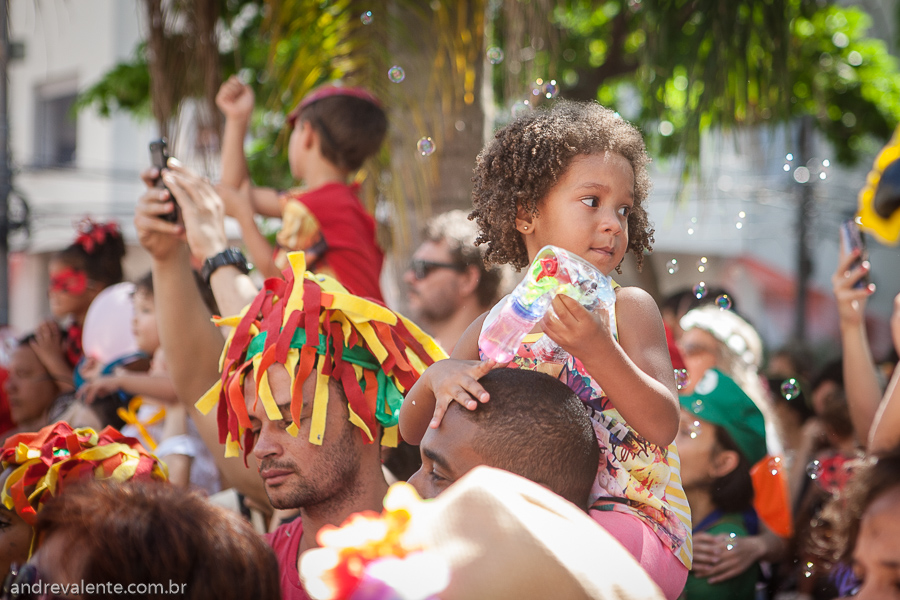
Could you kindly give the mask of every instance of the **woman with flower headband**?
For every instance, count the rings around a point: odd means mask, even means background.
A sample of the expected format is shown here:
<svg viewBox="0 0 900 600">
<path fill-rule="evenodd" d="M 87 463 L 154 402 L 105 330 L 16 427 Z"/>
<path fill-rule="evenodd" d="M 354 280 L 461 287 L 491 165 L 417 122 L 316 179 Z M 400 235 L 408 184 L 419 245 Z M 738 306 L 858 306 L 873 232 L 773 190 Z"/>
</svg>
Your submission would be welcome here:
<svg viewBox="0 0 900 600">
<path fill-rule="evenodd" d="M 78 235 L 73 243 L 52 257 L 49 264 L 49 296 L 52 318 L 41 324 L 34 332 L 34 340 L 30 342 L 31 347 L 63 391 L 74 390 L 73 369 L 83 356 L 81 341 L 82 326 L 90 304 L 102 290 L 123 280 L 122 260 L 125 254 L 124 240 L 115 222 L 98 223 L 87 218 L 76 225 Z"/>
</svg>

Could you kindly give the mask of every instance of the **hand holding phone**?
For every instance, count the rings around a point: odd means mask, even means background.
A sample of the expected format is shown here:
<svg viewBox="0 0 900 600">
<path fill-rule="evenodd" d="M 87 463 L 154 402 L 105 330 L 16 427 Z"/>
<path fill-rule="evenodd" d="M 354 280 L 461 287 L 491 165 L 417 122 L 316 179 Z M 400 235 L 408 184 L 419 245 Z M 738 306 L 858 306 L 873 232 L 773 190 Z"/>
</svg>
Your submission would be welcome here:
<svg viewBox="0 0 900 600">
<path fill-rule="evenodd" d="M 167 150 L 167 142 L 165 138 L 152 141 L 149 145 L 152 166 L 156 168 L 160 173 L 155 182 L 155 186 L 161 189 L 166 187 L 162 182 L 161 171 L 167 167 L 167 163 L 169 156 Z M 177 222 L 178 216 L 178 207 L 174 197 L 170 191 L 170 197 L 174 205 L 174 209 L 169 213 L 164 214 L 159 217 L 164 220 L 173 223 Z"/>
<path fill-rule="evenodd" d="M 853 261 L 851 265 L 851 270 L 860 266 L 868 257 L 864 235 L 861 230 L 855 219 L 850 219 L 841 223 L 840 228 L 840 234 L 844 250 L 848 255 L 857 250 L 859 251 L 858 258 Z M 869 273 L 867 271 L 852 287 L 859 289 L 868 287 L 870 283 Z"/>
</svg>

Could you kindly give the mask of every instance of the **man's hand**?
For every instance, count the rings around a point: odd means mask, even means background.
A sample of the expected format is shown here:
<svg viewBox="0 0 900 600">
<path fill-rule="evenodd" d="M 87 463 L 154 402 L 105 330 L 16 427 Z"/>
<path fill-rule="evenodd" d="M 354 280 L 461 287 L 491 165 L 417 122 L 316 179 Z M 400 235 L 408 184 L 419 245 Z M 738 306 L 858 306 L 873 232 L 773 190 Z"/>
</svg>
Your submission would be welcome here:
<svg viewBox="0 0 900 600">
<path fill-rule="evenodd" d="M 222 200 L 208 180 L 187 169 L 174 160 L 170 159 L 170 168 L 164 171 L 163 180 L 178 202 L 184 223 L 184 228 L 188 244 L 194 257 L 201 261 L 214 256 L 229 247 L 224 227 L 225 208 Z"/>
<path fill-rule="evenodd" d="M 147 250 L 154 259 L 163 260 L 171 257 L 179 246 L 184 229 L 181 225 L 162 220 L 159 216 L 171 213 L 176 208 L 168 190 L 154 187 L 154 183 L 159 176 L 159 170 L 152 168 L 141 173 L 141 177 L 147 187 L 146 191 L 139 200 L 135 210 L 134 222 L 139 243 Z"/>
<path fill-rule="evenodd" d="M 254 93 L 250 87 L 246 85 L 236 76 L 232 76 L 222 84 L 217 94 L 215 99 L 217 107 L 223 112 L 227 119 L 234 119 L 249 122 L 255 102 Z"/>
</svg>

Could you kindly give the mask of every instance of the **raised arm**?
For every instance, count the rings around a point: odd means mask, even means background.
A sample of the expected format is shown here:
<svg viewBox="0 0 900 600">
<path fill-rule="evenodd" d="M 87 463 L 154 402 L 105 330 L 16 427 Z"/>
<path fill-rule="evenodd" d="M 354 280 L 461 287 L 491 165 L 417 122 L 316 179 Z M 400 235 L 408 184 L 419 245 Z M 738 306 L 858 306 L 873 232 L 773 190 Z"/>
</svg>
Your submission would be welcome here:
<svg viewBox="0 0 900 600">
<path fill-rule="evenodd" d="M 562 294 L 553 299 L 553 311 L 549 311 L 541 323 L 544 332 L 563 348 L 582 362 L 585 368 L 598 382 L 624 420 L 646 440 L 658 446 L 666 447 L 676 438 L 679 422 L 679 409 L 673 369 L 668 351 L 662 319 L 654 300 L 645 291 L 635 287 L 618 288 L 615 310 L 619 338 L 617 344 L 610 331 L 608 315 L 604 310 L 589 312 L 576 301 Z"/>
<path fill-rule="evenodd" d="M 191 252 L 196 259 L 202 262 L 217 255 L 229 247 L 224 227 L 224 205 L 220 197 L 208 181 L 179 165 L 170 165 L 170 169 L 164 174 L 164 181 L 175 196 L 182 210 L 186 238 Z M 222 266 L 212 273 L 210 285 L 219 308 L 223 316 L 235 315 L 255 298 L 258 291 L 251 278 L 240 271 L 236 266 Z"/>
<path fill-rule="evenodd" d="M 880 454 L 896 448 L 900 445 L 900 363 L 895 368 L 892 377 L 878 411 L 875 417 L 872 429 L 868 438 L 869 444 L 868 449 L 871 454 Z M 894 298 L 894 308 L 891 323 L 892 335 L 895 349 L 900 353 L 900 293 Z"/>
<path fill-rule="evenodd" d="M 249 254 L 249 258 L 255 267 L 266 278 L 279 277 L 280 273 L 275 264 L 273 256 L 273 249 L 268 240 L 260 231 L 256 223 L 252 203 L 250 199 L 251 188 L 248 180 L 239 191 L 224 185 L 219 185 L 214 188 L 224 203 L 226 214 L 236 219 L 240 226 L 243 240 Z"/>
<path fill-rule="evenodd" d="M 875 289 L 873 283 L 861 288 L 854 287 L 868 272 L 869 267 L 867 261 L 853 269 L 852 263 L 859 258 L 858 251 L 847 255 L 842 246 L 836 271 L 831 278 L 839 313 L 844 383 L 852 423 L 859 443 L 865 444 L 881 399 L 882 391 L 877 370 L 870 347 L 865 324 L 865 311 L 868 298 Z"/>
<path fill-rule="evenodd" d="M 261 503 L 268 502 L 262 483 L 256 472 L 255 465 L 245 468 L 241 459 L 224 457 L 224 447 L 219 444 L 216 414 L 203 415 L 192 406 L 219 378 L 218 359 L 225 342 L 210 319 L 210 314 L 196 285 L 190 265 L 190 251 L 183 239 L 184 227 L 161 220 L 158 216 L 174 210 L 168 191 L 152 188 L 152 181 L 157 171 L 151 170 L 143 175 L 148 188 L 136 207 L 135 225 L 140 243 L 150 253 L 154 287 L 154 292 L 161 346 L 166 355 L 169 373 L 180 402 L 185 405 L 203 440 L 213 455 L 220 470 L 237 489 Z"/>
<path fill-rule="evenodd" d="M 255 101 L 254 93 L 250 87 L 242 83 L 237 76 L 232 76 L 222 84 L 216 96 L 216 104 L 225 116 L 225 123 L 222 141 L 221 164 L 221 183 L 235 189 L 241 188 L 244 183 L 250 180 L 244 150 L 244 142 L 249 126 Z"/>
</svg>

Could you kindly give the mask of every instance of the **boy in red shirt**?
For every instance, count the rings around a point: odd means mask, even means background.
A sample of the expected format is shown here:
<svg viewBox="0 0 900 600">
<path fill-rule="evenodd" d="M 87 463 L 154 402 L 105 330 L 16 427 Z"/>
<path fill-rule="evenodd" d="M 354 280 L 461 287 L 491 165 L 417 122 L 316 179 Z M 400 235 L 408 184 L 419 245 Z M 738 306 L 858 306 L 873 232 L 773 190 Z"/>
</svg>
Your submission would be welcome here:
<svg viewBox="0 0 900 600">
<path fill-rule="evenodd" d="M 227 214 L 238 219 L 252 261 L 265 277 L 276 277 L 288 265 L 284 255 L 288 251 L 303 250 L 309 270 L 334 276 L 353 294 L 383 301 L 379 283 L 384 255 L 376 243 L 374 219 L 366 212 L 357 196 L 358 186 L 346 184 L 350 174 L 359 169 L 364 161 L 378 151 L 386 133 L 387 119 L 377 99 L 363 88 L 324 85 L 309 93 L 286 119 L 291 131 L 288 156 L 292 175 L 306 185 L 280 193 L 274 189 L 251 187 L 243 146 L 254 104 L 253 90 L 232 76 L 220 88 L 216 101 L 226 118 L 222 149 L 222 180 L 217 190 L 225 202 Z M 282 218 L 283 225 L 277 236 L 278 247 L 273 255 L 272 248 L 256 226 L 254 214 Z"/>
</svg>

